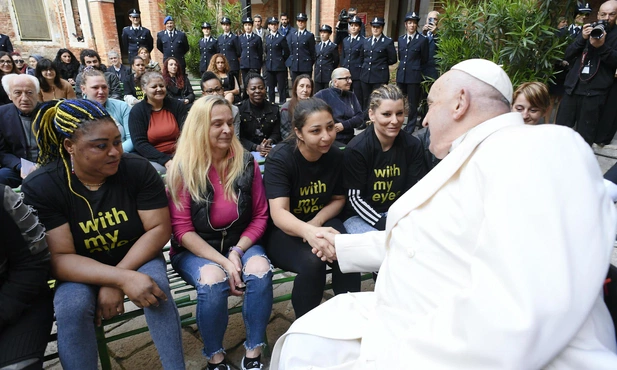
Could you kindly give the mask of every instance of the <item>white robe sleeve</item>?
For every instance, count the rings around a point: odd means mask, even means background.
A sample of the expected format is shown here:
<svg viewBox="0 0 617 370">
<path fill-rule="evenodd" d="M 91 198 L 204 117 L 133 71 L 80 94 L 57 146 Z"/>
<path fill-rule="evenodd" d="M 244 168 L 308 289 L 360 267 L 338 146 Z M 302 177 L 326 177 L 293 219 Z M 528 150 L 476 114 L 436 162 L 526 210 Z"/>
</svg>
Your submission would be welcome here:
<svg viewBox="0 0 617 370">
<path fill-rule="evenodd" d="M 583 327 L 593 327 L 598 338 L 607 338 L 613 331 L 609 322 L 606 328 L 587 323 L 598 300 L 607 271 L 615 233 L 616 220 L 614 207 L 606 193 L 597 163 L 588 146 L 574 133 L 563 131 L 555 137 L 540 136 L 535 142 L 525 141 L 526 148 L 515 148 L 520 142 L 511 137 L 512 145 L 485 147 L 477 153 L 482 159 L 473 158 L 465 170 L 478 177 L 478 187 L 483 195 L 484 224 L 480 227 L 471 264 L 471 286 L 453 297 L 416 325 L 404 345 L 406 360 L 416 368 L 469 369 L 539 369 L 550 363 L 573 339 Z M 503 155 L 489 156 L 491 152 L 511 153 L 510 157 Z"/>
<path fill-rule="evenodd" d="M 386 231 L 374 231 L 361 234 L 340 234 L 335 236 L 335 244 L 338 261 L 341 271 L 345 273 L 356 272 L 371 272 L 378 271 L 385 257 L 386 249 L 385 247 Z"/>
</svg>

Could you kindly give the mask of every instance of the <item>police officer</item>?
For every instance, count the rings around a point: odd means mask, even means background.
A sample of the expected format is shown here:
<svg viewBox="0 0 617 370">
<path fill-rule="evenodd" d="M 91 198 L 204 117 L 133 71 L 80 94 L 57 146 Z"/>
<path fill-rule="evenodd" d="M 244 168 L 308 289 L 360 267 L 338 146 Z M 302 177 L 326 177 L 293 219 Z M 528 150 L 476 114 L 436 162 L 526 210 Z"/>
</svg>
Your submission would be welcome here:
<svg viewBox="0 0 617 370">
<path fill-rule="evenodd" d="M 362 20 L 357 16 L 349 18 L 349 36 L 343 40 L 342 52 L 340 66 L 346 68 L 350 71 L 352 78 L 352 89 L 361 105 L 364 103 L 360 79 L 362 70 L 364 47 L 364 37 L 360 32 L 362 24 Z"/>
<path fill-rule="evenodd" d="M 423 79 L 422 69 L 428 61 L 429 51 L 428 39 L 418 31 L 418 25 L 420 18 L 415 12 L 409 12 L 405 17 L 406 34 L 401 35 L 398 40 L 398 50 L 399 64 L 397 69 L 396 80 L 398 86 L 407 97 L 409 106 L 408 115 L 408 122 L 404 129 L 411 134 L 416 126 L 418 104 L 421 94 L 421 83 Z"/>
<path fill-rule="evenodd" d="M 213 55 L 219 52 L 218 44 L 218 40 L 211 36 L 211 24 L 207 22 L 203 22 L 201 27 L 204 37 L 199 41 L 200 59 L 200 73 L 203 74 L 208 68 L 211 59 Z"/>
<path fill-rule="evenodd" d="M 253 33 L 253 21 L 252 17 L 248 16 L 243 19 L 243 26 L 245 33 L 239 36 L 241 53 L 240 58 L 240 68 L 242 73 L 242 77 L 244 81 L 244 86 L 246 86 L 246 76 L 251 72 L 261 74 L 261 71 L 263 59 L 263 45 L 261 37 Z"/>
<path fill-rule="evenodd" d="M 364 101 L 363 108 L 368 107 L 368 100 L 372 91 L 384 84 L 388 84 L 389 80 L 389 65 L 397 63 L 396 49 L 395 51 L 393 40 L 383 34 L 383 28 L 385 24 L 384 18 L 376 17 L 371 21 L 372 31 L 372 36 L 364 40 L 364 55 L 361 79 L 362 92 Z"/>
<path fill-rule="evenodd" d="M 239 38 L 231 32 L 231 21 L 229 17 L 224 16 L 221 19 L 220 23 L 223 29 L 223 34 L 218 39 L 219 52 L 224 55 L 228 62 L 230 68 L 229 75 L 231 80 L 232 75 L 239 84 L 239 74 L 240 68 L 239 57 L 241 53 Z"/>
<path fill-rule="evenodd" d="M 315 46 L 315 39 L 314 34 L 307 30 L 306 26 L 308 18 L 305 13 L 299 13 L 296 18 L 297 24 L 297 31 L 287 35 L 290 48 L 289 68 L 291 73 L 292 85 L 297 75 L 304 74 L 312 75 L 313 65 L 316 59 Z"/>
<path fill-rule="evenodd" d="M 338 45 L 330 40 L 332 33 L 332 27 L 324 24 L 319 30 L 321 42 L 315 46 L 316 50 L 316 57 L 314 77 L 314 91 L 315 93 L 327 87 L 331 79 L 332 72 L 338 67 L 339 63 Z"/>
<path fill-rule="evenodd" d="M 185 33 L 181 31 L 176 30 L 174 19 L 170 16 L 166 16 L 164 19 L 165 30 L 158 32 L 157 37 L 157 49 L 162 52 L 165 60 L 170 57 L 174 57 L 180 61 L 182 67 L 186 72 L 186 64 L 184 56 L 189 50 L 189 44 Z"/>
<path fill-rule="evenodd" d="M 276 17 L 271 17 L 267 20 L 269 32 L 265 39 L 265 58 L 264 69 L 268 91 L 268 100 L 274 103 L 275 95 L 275 86 L 278 86 L 279 98 L 279 103 L 282 104 L 286 102 L 286 96 L 287 68 L 285 62 L 289 55 L 289 48 L 286 38 L 278 32 L 279 22 Z"/>
<path fill-rule="evenodd" d="M 137 56 L 138 49 L 141 47 L 146 47 L 150 53 L 153 49 L 153 38 L 149 29 L 141 26 L 140 10 L 136 9 L 131 9 L 129 12 L 129 18 L 131 22 L 131 26 L 124 27 L 121 35 L 123 52 L 127 53 L 129 63 L 131 64 L 134 57 Z"/>
</svg>

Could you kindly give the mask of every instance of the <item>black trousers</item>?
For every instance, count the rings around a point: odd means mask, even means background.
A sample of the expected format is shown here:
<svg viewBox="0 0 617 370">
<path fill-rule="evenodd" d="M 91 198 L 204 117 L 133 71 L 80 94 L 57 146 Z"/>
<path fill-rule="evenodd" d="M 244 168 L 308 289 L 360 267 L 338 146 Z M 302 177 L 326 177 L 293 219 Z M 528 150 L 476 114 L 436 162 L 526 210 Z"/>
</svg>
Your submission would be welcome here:
<svg viewBox="0 0 617 370">
<path fill-rule="evenodd" d="M 409 109 L 408 114 L 408 119 L 407 124 L 404 128 L 404 130 L 411 134 L 414 130 L 417 124 L 417 112 L 421 94 L 421 88 L 419 83 L 406 84 L 402 83 L 397 83 L 397 85 L 402 92 L 407 96 Z"/>
<path fill-rule="evenodd" d="M 558 110 L 555 123 L 573 128 L 578 132 L 590 146 L 596 141 L 596 134 L 602 112 L 602 107 L 605 103 L 606 95 L 590 96 L 564 94 Z"/>
<path fill-rule="evenodd" d="M 231 70 L 228 72 L 228 76 L 233 82 L 232 76 L 237 80 L 239 85 L 241 82 L 240 77 L 239 79 L 239 74 L 240 74 L 239 70 Z M 234 88 L 236 87 L 232 87 L 232 89 Z M 242 88 L 241 91 L 242 93 Z"/>
<path fill-rule="evenodd" d="M 277 228 L 272 228 L 266 246 L 268 256 L 274 265 L 280 268 L 297 273 L 292 291 L 292 303 L 297 319 L 320 304 L 323 296 L 323 292 L 326 281 L 326 263 L 312 253 L 310 244 L 302 242 L 302 238 L 290 236 Z M 360 291 L 361 277 L 359 273 L 342 274 L 337 262 L 328 264 L 332 269 L 332 278 L 333 290 L 335 294 Z M 329 220 L 322 226 L 326 227 L 330 226 L 342 233 L 347 233 L 342 223 L 338 218 Z"/>
<path fill-rule="evenodd" d="M 273 103 L 275 99 L 275 87 L 278 87 L 279 103 L 281 104 L 285 103 L 287 97 L 286 93 L 287 75 L 287 71 L 265 71 L 265 77 L 268 90 L 268 100 Z"/>
<path fill-rule="evenodd" d="M 51 291 L 45 291 L 17 318 L 8 324 L 0 333 L 0 368 L 13 364 L 32 359 L 37 359 L 35 363 L 24 369 L 42 369 L 44 353 L 49 339 L 53 321 L 53 297 Z"/>
<path fill-rule="evenodd" d="M 360 104 L 362 109 L 365 110 L 368 108 L 364 106 L 364 101 L 363 97 L 361 84 L 360 80 L 352 80 L 352 86 L 351 88 L 353 92 L 356 96 Z"/>
<path fill-rule="evenodd" d="M 312 76 L 313 72 L 312 69 L 308 71 L 301 71 L 293 72 L 295 71 L 290 71 L 291 79 L 292 86 L 297 76 L 304 74 L 306 74 L 310 76 L 310 77 L 312 81 Z"/>
<path fill-rule="evenodd" d="M 361 102 L 362 105 L 364 110 L 368 110 L 369 106 L 370 94 L 375 90 L 382 86 L 382 85 L 387 84 L 387 82 L 383 83 L 369 83 L 361 82 L 361 86 L 362 94 L 364 101 L 364 103 Z"/>
<path fill-rule="evenodd" d="M 595 142 L 601 144 L 609 145 L 617 132 L 617 105 L 613 104 L 606 104 L 597 129 L 596 139 Z M 607 96 L 606 102 L 617 102 L 617 78 Z"/>
<path fill-rule="evenodd" d="M 319 91 L 325 89 L 329 87 L 329 82 L 324 83 L 320 82 L 314 82 L 314 86 L 313 94 L 314 94 Z"/>
</svg>

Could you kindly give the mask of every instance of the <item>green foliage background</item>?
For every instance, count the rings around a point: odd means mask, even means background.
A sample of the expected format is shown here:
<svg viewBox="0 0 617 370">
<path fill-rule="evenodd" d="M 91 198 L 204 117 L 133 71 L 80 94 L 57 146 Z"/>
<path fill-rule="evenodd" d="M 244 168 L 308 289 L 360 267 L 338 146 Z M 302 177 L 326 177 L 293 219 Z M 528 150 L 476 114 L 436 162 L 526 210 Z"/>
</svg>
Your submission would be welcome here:
<svg viewBox="0 0 617 370">
<path fill-rule="evenodd" d="M 449 70 L 455 64 L 466 59 L 475 58 L 484 58 L 501 65 L 510 77 L 515 87 L 526 81 L 540 81 L 546 83 L 554 79 L 553 65 L 562 59 L 568 40 L 555 37 L 557 18 L 565 14 L 573 14 L 575 7 L 575 1 L 533 0 L 482 0 L 476 1 L 464 0 L 443 2 L 444 11 L 441 15 L 439 26 L 440 31 L 436 60 L 442 73 Z"/>
<path fill-rule="evenodd" d="M 240 2 L 230 3 L 226 1 L 208 0 L 166 0 L 161 6 L 161 11 L 173 17 L 176 23 L 176 27 L 186 33 L 190 46 L 190 51 L 185 57 L 188 71 L 194 75 L 199 76 L 199 64 L 200 58 L 198 42 L 203 36 L 201 29 L 201 25 L 204 21 L 208 22 L 213 26 L 212 33 L 213 37 L 217 37 L 223 32 L 220 23 L 221 16 L 228 16 L 232 21 L 232 32 L 240 31 L 241 26 L 240 22 L 243 12 Z"/>
</svg>

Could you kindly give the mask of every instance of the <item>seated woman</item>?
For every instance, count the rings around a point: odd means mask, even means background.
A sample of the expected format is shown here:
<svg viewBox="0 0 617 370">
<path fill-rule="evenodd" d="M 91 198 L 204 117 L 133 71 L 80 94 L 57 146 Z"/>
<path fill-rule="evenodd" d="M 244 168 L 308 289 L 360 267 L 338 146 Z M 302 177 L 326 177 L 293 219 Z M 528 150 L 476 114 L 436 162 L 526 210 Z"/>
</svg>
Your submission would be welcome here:
<svg viewBox="0 0 617 370">
<path fill-rule="evenodd" d="M 162 74 L 166 84 L 167 92 L 167 96 L 180 101 L 189 106 L 194 102 L 195 97 L 193 89 L 187 76 L 185 75 L 182 67 L 177 59 L 173 57 L 169 57 L 164 61 Z"/>
<path fill-rule="evenodd" d="M 141 78 L 145 71 L 145 66 L 144 61 L 141 57 L 137 56 L 133 60 L 132 69 L 133 73 L 128 76 L 123 80 L 124 96 L 124 101 L 131 107 L 143 100 L 145 96 L 144 92 L 141 88 Z"/>
<path fill-rule="evenodd" d="M 72 52 L 68 49 L 63 48 L 58 51 L 56 56 L 53 62 L 57 69 L 60 73 L 60 78 L 68 81 L 71 85 L 75 85 L 77 76 L 79 72 L 80 65 L 79 61 Z"/>
<path fill-rule="evenodd" d="M 239 106 L 240 114 L 240 139 L 245 149 L 249 151 L 258 152 L 263 156 L 267 155 L 272 147 L 272 145 L 277 143 L 281 139 L 280 130 L 280 113 L 276 104 L 266 100 L 265 81 L 261 75 L 254 73 L 249 73 L 246 78 L 247 84 L 245 91 L 248 96 Z"/>
<path fill-rule="evenodd" d="M 151 335 L 165 369 L 185 369 L 179 315 L 171 295 L 162 248 L 168 241 L 171 229 L 164 185 L 160 177 L 143 158 L 130 154 L 123 154 L 119 132 L 115 123 L 106 110 L 95 101 L 85 100 L 51 101 L 43 104 L 34 122 L 40 151 L 38 162 L 42 167 L 27 177 L 22 186 L 25 202 L 36 208 L 41 221 L 47 229 L 47 241 L 51 255 L 52 275 L 57 281 L 54 302 L 58 331 L 58 347 L 61 364 L 66 369 L 96 369 L 98 361 L 95 325 L 101 325 L 101 321 L 124 313 L 124 295 L 139 307 L 143 307 Z"/>
<path fill-rule="evenodd" d="M 10 54 L 20 74 L 24 74 L 28 73 L 28 65 L 18 51 L 14 51 L 10 53 Z"/>
<path fill-rule="evenodd" d="M 35 72 L 35 76 L 39 81 L 40 85 L 39 100 L 41 102 L 49 101 L 55 99 L 76 99 L 76 94 L 72 85 L 68 81 L 61 78 L 58 70 L 51 60 L 47 59 L 42 59 L 37 64 Z"/>
<path fill-rule="evenodd" d="M 2 77 L 8 74 L 19 74 L 19 71 L 13 59 L 9 53 L 4 51 L 0 51 L 0 82 Z M 0 105 L 12 103 L 10 99 L 4 88 L 0 88 Z"/>
<path fill-rule="evenodd" d="M 213 72 L 220 79 L 223 86 L 225 99 L 229 101 L 232 105 L 237 100 L 239 100 L 240 88 L 236 79 L 233 75 L 229 74 L 230 68 L 226 57 L 222 54 L 215 54 L 211 59 L 207 71 Z"/>
<path fill-rule="evenodd" d="M 312 253 L 312 248 L 328 242 L 316 235 L 326 232 L 346 233 L 342 221 L 337 217 L 346 203 L 340 177 L 343 171 L 343 151 L 331 145 L 335 139 L 334 123 L 331 108 L 320 99 L 311 98 L 299 101 L 294 113 L 294 135 L 275 147 L 267 158 L 265 166 L 264 183 L 274 226 L 269 235 L 267 245 L 268 255 L 276 266 L 297 273 L 292 292 L 292 302 L 297 319 L 320 304 L 326 280 L 326 263 Z M 334 294 L 360 291 L 360 274 L 343 274 L 336 262 L 331 262 Z"/>
<path fill-rule="evenodd" d="M 85 98 L 99 103 L 105 107 L 116 123 L 121 134 L 122 146 L 125 153 L 133 152 L 134 147 L 131 138 L 129 126 L 129 116 L 131 108 L 125 102 L 114 99 L 109 99 L 109 89 L 103 72 L 97 69 L 90 67 L 86 67 L 82 73 L 81 82 L 81 90 Z"/>
<path fill-rule="evenodd" d="M 169 202 L 173 233 L 171 256 L 172 265 L 184 280 L 197 289 L 197 324 L 204 343 L 203 353 L 208 359 L 208 369 L 229 369 L 225 361 L 223 339 L 228 323 L 227 303 L 229 295 L 244 296 L 243 316 L 247 335 L 245 346 L 246 352 L 241 369 L 261 369 L 261 352 L 272 307 L 272 273 L 270 263 L 260 242 L 266 228 L 268 219 L 267 206 L 260 170 L 252 155 L 244 150 L 235 135 L 231 105 L 223 97 L 214 95 L 199 99 L 189 113 L 184 128 L 184 133 L 180 136 L 175 157 L 167 176 L 170 198 Z"/>
<path fill-rule="evenodd" d="M 291 100 L 284 103 L 281 108 L 280 112 L 281 120 L 280 130 L 282 139 L 287 139 L 293 130 L 292 125 L 292 119 L 294 110 L 299 100 L 307 99 L 313 96 L 313 88 L 314 84 L 310 76 L 306 74 L 298 76 L 294 81 L 291 92 Z"/>
<path fill-rule="evenodd" d="M 512 112 L 518 112 L 522 114 L 525 124 L 534 125 L 538 124 L 550 106 L 550 96 L 546 85 L 540 82 L 527 82 L 520 85 L 515 91 L 513 95 Z"/>
<path fill-rule="evenodd" d="M 43 359 L 53 322 L 53 296 L 47 283 L 50 266 L 50 256 L 45 238 L 45 229 L 39 222 L 35 212 L 32 208 L 23 203 L 22 198 L 5 185 L 0 184 L 0 255 L 0 319 L 0 369 L 42 369 Z"/>
<path fill-rule="evenodd" d="M 364 114 L 356 95 L 350 91 L 352 83 L 351 74 L 347 68 L 335 68 L 331 75 L 330 87 L 319 91 L 314 96 L 323 100 L 333 109 L 333 117 L 335 121 L 336 140 L 341 143 L 347 144 L 355 135 L 354 129 L 362 127 L 363 125 Z"/>
<path fill-rule="evenodd" d="M 178 137 L 187 114 L 187 107 L 180 101 L 167 97 L 165 83 L 161 74 L 157 72 L 146 72 L 141 79 L 141 87 L 145 94 L 146 98 L 132 108 L 129 117 L 129 127 L 134 147 L 136 152 L 150 161 L 156 170 L 164 174 L 170 165 L 174 154 Z"/>
<path fill-rule="evenodd" d="M 422 144 L 417 138 L 401 129 L 406 115 L 406 99 L 397 86 L 385 85 L 370 93 L 368 113 L 372 123 L 364 131 L 349 142 L 344 151 L 345 161 L 343 183 L 348 195 L 348 200 L 344 225 L 348 233 L 354 234 L 377 230 L 385 230 L 387 213 L 390 206 L 427 173 Z"/>
<path fill-rule="evenodd" d="M 145 64 L 145 71 L 148 72 L 161 72 L 161 68 L 158 62 L 155 61 L 151 59 L 151 55 L 147 48 L 145 47 L 139 47 L 137 55 L 142 58 Z"/>
</svg>

